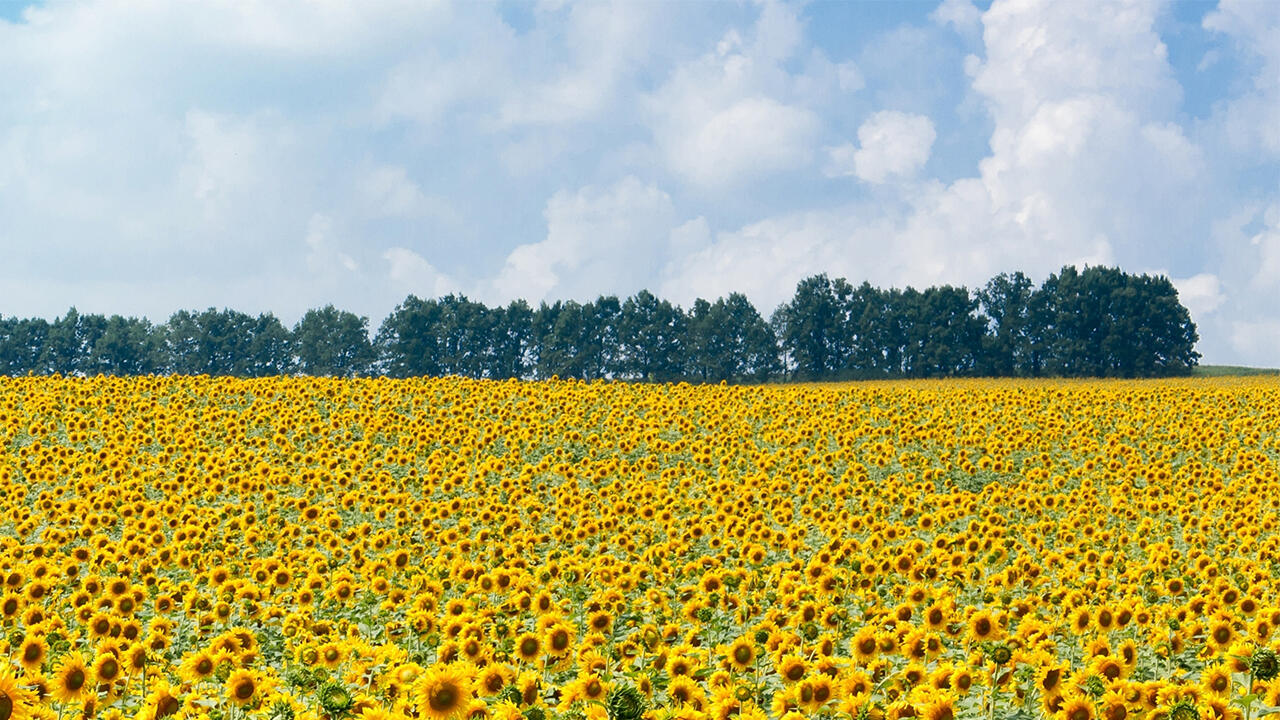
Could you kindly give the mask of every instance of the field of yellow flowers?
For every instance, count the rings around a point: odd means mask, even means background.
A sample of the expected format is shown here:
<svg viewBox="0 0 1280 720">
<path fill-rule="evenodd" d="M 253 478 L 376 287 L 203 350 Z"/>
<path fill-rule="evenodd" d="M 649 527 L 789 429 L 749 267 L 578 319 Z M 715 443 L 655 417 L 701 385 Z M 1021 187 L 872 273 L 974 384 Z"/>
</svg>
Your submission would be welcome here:
<svg viewBox="0 0 1280 720">
<path fill-rule="evenodd" d="M 0 668 L 0 720 L 101 718 L 247 720 L 698 720 L 1107 718 L 1260 718 L 1280 706 L 1280 533 L 1280 382 L 1263 379 L 1094 382 L 967 381 L 756 387 L 517 381 L 149 378 L 0 378 L 0 640 L 9 660 Z"/>
</svg>

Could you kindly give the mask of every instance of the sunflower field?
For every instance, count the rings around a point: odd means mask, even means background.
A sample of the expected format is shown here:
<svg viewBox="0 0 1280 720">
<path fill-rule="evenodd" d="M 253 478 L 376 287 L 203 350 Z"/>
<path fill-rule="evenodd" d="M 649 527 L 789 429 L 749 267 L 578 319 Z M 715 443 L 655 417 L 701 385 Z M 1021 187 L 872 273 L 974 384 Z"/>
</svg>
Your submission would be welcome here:
<svg viewBox="0 0 1280 720">
<path fill-rule="evenodd" d="M 55 377 L 0 379 L 0 639 L 0 720 L 249 720 L 853 720 L 885 718 L 1255 720 L 1280 707 L 1280 384 L 1273 379 L 1121 381 L 963 381 L 755 387 L 521 381 Z"/>
</svg>

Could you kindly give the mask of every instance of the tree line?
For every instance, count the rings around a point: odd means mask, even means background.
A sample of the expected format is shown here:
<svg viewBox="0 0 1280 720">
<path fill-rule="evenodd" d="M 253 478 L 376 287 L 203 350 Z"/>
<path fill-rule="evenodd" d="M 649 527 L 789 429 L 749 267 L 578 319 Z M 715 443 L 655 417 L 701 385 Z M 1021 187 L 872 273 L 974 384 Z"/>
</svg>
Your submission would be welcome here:
<svg viewBox="0 0 1280 720">
<path fill-rule="evenodd" d="M 566 301 L 532 306 L 522 300 L 494 308 L 457 294 L 428 300 L 410 296 L 390 313 L 371 338 L 368 319 L 330 306 L 309 311 L 290 329 L 271 313 L 254 316 L 233 310 L 178 311 L 160 325 L 143 318 L 81 314 L 73 308 L 58 319 L 0 317 L 0 374 L 125 375 L 151 374 L 385 376 L 396 377 L 459 375 L 480 378 L 559 378 L 718 382 L 962 376 L 1075 376 L 1142 377 L 1187 374 L 1198 362 L 1196 328 L 1168 277 L 1127 274 L 1115 268 L 1066 266 L 1037 286 L 1022 272 L 1000 274 L 977 290 L 951 286 L 889 290 L 817 274 L 799 282 L 792 297 L 766 318 L 739 292 L 713 301 L 698 299 L 686 310 L 645 290 L 625 299 L 606 295 L 585 303 Z"/>
</svg>

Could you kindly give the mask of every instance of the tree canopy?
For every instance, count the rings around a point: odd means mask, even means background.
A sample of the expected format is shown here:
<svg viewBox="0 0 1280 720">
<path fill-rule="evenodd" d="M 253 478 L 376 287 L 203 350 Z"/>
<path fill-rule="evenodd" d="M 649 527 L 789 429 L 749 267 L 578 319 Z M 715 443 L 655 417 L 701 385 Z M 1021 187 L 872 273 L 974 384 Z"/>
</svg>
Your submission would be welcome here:
<svg viewBox="0 0 1280 720">
<path fill-rule="evenodd" d="M 387 316 L 371 338 L 369 319 L 329 306 L 308 311 L 291 330 L 270 313 L 254 316 L 228 309 L 180 310 L 158 325 L 142 318 L 82 314 L 74 307 L 57 319 L 0 317 L 0 374 L 127 375 L 162 373 L 251 376 L 298 374 L 345 377 L 375 375 L 395 377 L 458 375 L 480 378 L 560 378 L 714 382 L 956 376 L 1064 376 L 1147 377 L 1186 374 L 1198 363 L 1196 328 L 1168 277 L 1126 274 L 1117 268 L 1066 266 L 1036 287 L 1024 273 L 1001 273 L 976 290 L 953 286 L 883 289 L 821 274 L 800 280 L 792 297 L 766 318 L 739 292 L 712 301 L 698 298 L 687 310 L 644 289 L 627 299 L 607 295 L 585 303 L 568 300 L 532 307 L 522 299 L 494 308 L 457 294 L 429 300 L 410 295 Z"/>
</svg>

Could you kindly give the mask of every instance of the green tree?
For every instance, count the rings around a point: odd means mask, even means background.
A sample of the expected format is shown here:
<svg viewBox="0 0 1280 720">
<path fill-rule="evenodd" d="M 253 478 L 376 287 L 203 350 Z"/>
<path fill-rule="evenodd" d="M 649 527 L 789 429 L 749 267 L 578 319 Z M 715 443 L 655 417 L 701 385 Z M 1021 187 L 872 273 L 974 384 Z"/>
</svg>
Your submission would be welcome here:
<svg viewBox="0 0 1280 720">
<path fill-rule="evenodd" d="M 163 336 L 145 319 L 114 315 L 106 319 L 103 331 L 90 350 L 88 365 L 94 372 L 122 375 L 138 375 L 158 372 L 163 366 Z"/>
<path fill-rule="evenodd" d="M 734 293 L 713 303 L 700 298 L 696 300 L 688 314 L 688 337 L 687 341 L 688 371 L 691 376 L 707 381 L 736 380 L 764 381 L 781 370 L 777 340 L 772 328 L 742 293 Z"/>
<path fill-rule="evenodd" d="M 410 295 L 384 320 L 380 327 L 375 341 L 380 370 L 389 376 L 399 378 L 426 376 L 437 376 L 441 374 L 440 358 L 442 353 L 439 340 L 439 326 L 442 321 L 442 310 L 439 302 L 433 299 L 426 300 Z"/>
<path fill-rule="evenodd" d="M 530 375 L 535 350 L 534 346 L 533 311 L 525 300 L 515 300 L 505 307 L 495 310 L 496 316 L 492 334 L 492 350 L 489 376 L 501 379 L 526 377 Z"/>
<path fill-rule="evenodd" d="M 106 318 L 100 315 L 82 315 L 73 306 L 63 317 L 55 319 L 50 325 L 42 351 L 40 366 L 45 372 L 69 375 L 86 375 L 95 373 L 91 357 L 93 347 L 106 329 Z"/>
<path fill-rule="evenodd" d="M 681 309 L 667 301 L 659 299 L 647 290 L 643 290 L 622 303 L 619 319 L 619 349 L 621 360 L 619 364 L 626 377 L 644 380 L 669 381 L 681 378 L 684 372 L 685 356 L 686 317 Z"/>
<path fill-rule="evenodd" d="M 1051 374 L 1070 376 L 1112 376 L 1131 377 L 1188 373 L 1197 363 L 1199 355 L 1193 348 L 1199 337 L 1187 311 L 1178 300 L 1176 290 L 1167 278 L 1129 275 L 1116 268 L 1089 266 L 1082 272 L 1070 265 L 1046 279 L 1039 290 L 1035 312 L 1046 350 L 1045 370 Z"/>
<path fill-rule="evenodd" d="M 299 368 L 304 374 L 316 376 L 350 377 L 367 373 L 374 359 L 373 348 L 368 335 L 368 320 L 349 312 L 339 310 L 328 304 L 325 308 L 309 310 L 296 324 L 293 331 L 293 345 Z"/>
<path fill-rule="evenodd" d="M 844 368 L 850 353 L 851 333 L 848 302 L 854 290 L 844 278 L 831 280 L 825 273 L 800 280 L 791 300 L 775 310 L 771 322 L 782 347 L 785 359 L 792 372 L 800 378 L 815 379 L 827 377 Z"/>
<path fill-rule="evenodd" d="M 11 317 L 0 319 L 0 375 L 17 376 L 44 371 L 41 362 L 49 330 L 49 323 L 41 318 L 21 318 Z"/>
<path fill-rule="evenodd" d="M 1036 287 L 1022 271 L 1010 274 L 1002 273 L 992 278 L 976 293 L 986 327 L 979 373 L 998 376 L 1012 376 L 1018 374 L 1034 374 L 1031 368 L 1033 351 L 1032 298 Z"/>
<path fill-rule="evenodd" d="M 471 301 L 464 296 L 452 294 L 439 299 L 439 318 L 434 326 L 438 351 L 439 372 L 446 375 L 457 375 L 480 378 L 488 376 L 496 317 L 487 307 L 480 303 Z"/>
</svg>

